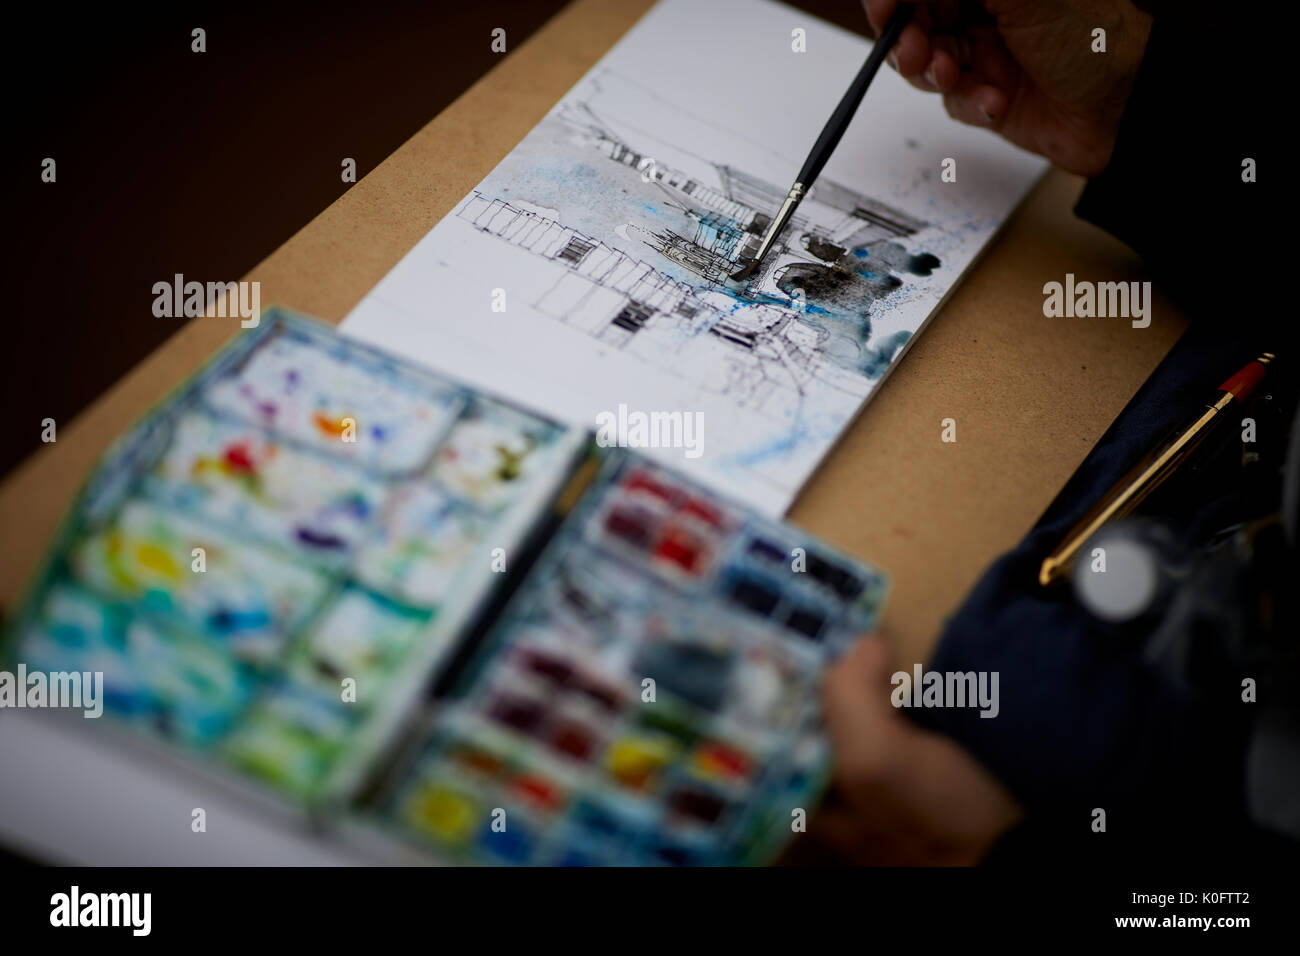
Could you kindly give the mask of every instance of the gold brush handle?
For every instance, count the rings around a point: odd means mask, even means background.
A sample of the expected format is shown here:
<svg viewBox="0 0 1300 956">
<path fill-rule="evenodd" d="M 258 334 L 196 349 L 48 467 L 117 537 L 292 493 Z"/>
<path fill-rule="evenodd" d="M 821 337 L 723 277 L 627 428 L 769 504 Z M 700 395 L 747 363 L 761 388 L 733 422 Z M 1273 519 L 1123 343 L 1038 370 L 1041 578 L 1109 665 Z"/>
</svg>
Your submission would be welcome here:
<svg viewBox="0 0 1300 956">
<path fill-rule="evenodd" d="M 1129 513 L 1165 480 L 1187 456 L 1201 443 L 1211 430 L 1210 426 L 1218 414 L 1234 400 L 1233 393 L 1225 392 L 1222 397 L 1174 440 L 1136 465 L 1115 490 L 1105 497 L 1077 523 L 1060 546 L 1042 563 L 1039 574 L 1039 584 L 1046 586 L 1061 578 L 1066 572 L 1079 549 L 1106 523 Z"/>
</svg>

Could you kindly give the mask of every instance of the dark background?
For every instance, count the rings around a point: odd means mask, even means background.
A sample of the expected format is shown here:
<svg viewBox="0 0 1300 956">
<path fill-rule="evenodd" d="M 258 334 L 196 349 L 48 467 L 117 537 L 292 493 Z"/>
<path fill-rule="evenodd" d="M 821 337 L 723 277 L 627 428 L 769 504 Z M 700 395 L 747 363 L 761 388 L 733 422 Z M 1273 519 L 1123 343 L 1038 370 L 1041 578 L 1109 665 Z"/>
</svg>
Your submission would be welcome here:
<svg viewBox="0 0 1300 956">
<path fill-rule="evenodd" d="M 183 319 L 153 317 L 153 284 L 179 273 L 202 282 L 237 280 L 351 186 L 340 179 L 342 158 L 355 158 L 359 180 L 500 60 L 490 49 L 492 28 L 503 27 L 513 50 L 565 4 L 559 0 L 481 0 L 416 4 L 317 2 L 255 6 L 236 3 L 184 4 L 184 9 L 76 8 L 47 3 L 13 5 L 5 12 L 3 82 L 9 137 L 3 153 L 5 268 L 9 293 L 4 339 L 3 410 L 11 429 L 0 447 L 0 474 L 6 473 L 38 445 L 44 417 L 64 424 L 178 328 Z M 866 23 L 858 0 L 806 0 L 795 5 L 859 31 Z M 57 160 L 57 182 L 41 182 L 41 163 L 47 156 Z M 207 53 L 191 52 L 191 30 L 206 29 Z"/>
</svg>

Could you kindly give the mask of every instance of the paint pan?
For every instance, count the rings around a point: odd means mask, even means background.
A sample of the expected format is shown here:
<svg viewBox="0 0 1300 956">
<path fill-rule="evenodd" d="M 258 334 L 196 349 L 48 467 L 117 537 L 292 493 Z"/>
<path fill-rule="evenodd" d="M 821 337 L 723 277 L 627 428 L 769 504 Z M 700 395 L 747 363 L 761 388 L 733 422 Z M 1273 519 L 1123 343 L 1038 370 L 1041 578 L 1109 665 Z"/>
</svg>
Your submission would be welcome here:
<svg viewBox="0 0 1300 956">
<path fill-rule="evenodd" d="M 326 338 L 311 330 L 281 325 L 239 368 L 214 380 L 204 391 L 204 401 L 216 412 L 256 426 L 299 445 L 313 447 L 358 463 L 374 472 L 386 475 L 410 474 L 424 466 L 460 409 L 461 397 L 456 389 L 438 385 L 399 363 L 335 336 Z"/>
<path fill-rule="evenodd" d="M 494 402 L 475 401 L 467 408 L 437 452 L 430 476 L 439 486 L 488 513 L 496 513 L 518 498 L 554 457 L 556 427 Z"/>
<path fill-rule="evenodd" d="M 479 557 L 479 574 L 486 561 L 496 523 L 470 506 L 426 483 L 411 481 L 394 489 L 384 512 L 355 560 L 356 575 L 367 585 L 417 607 L 434 608 L 454 591 L 458 582 L 475 573 L 474 558 Z"/>
<path fill-rule="evenodd" d="M 294 561 L 290 556 L 238 540 L 229 532 L 141 499 L 129 500 L 113 523 L 75 545 L 70 558 L 75 577 L 97 592 L 133 603 L 140 611 L 162 623 L 228 642 L 234 652 L 249 659 L 267 661 L 280 653 L 291 634 L 303 624 L 327 592 L 330 583 L 324 574 Z"/>
</svg>

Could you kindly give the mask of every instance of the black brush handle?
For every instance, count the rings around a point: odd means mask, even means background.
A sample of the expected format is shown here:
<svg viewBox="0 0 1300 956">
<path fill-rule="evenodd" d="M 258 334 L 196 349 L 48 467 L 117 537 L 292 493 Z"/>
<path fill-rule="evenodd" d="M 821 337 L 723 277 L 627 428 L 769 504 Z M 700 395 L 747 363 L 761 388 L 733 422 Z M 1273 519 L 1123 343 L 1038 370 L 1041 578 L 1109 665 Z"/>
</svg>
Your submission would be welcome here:
<svg viewBox="0 0 1300 956">
<path fill-rule="evenodd" d="M 900 2 L 881 35 L 874 45 L 867 59 L 843 97 L 814 145 L 799 174 L 796 181 L 809 188 L 819 174 L 845 132 L 877 71 L 914 13 L 915 5 L 910 2 Z"/>
</svg>

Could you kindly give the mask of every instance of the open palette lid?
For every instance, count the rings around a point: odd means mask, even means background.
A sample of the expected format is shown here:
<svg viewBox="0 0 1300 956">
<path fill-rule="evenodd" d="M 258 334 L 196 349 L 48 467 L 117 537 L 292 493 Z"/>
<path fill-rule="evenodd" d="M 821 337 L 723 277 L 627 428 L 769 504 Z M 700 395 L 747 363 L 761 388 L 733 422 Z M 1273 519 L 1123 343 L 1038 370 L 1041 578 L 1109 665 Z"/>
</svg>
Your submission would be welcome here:
<svg viewBox="0 0 1300 956">
<path fill-rule="evenodd" d="M 503 576 L 491 572 L 494 549 L 515 550 L 541 519 L 587 441 L 581 432 L 485 396 L 340 336 L 330 328 L 277 309 L 271 311 L 110 449 L 67 518 L 7 643 L 5 657 L 48 671 L 103 671 L 106 722 L 148 744 L 162 745 L 292 801 L 311 804 L 347 799 L 428 684 L 438 673 Z"/>
</svg>

